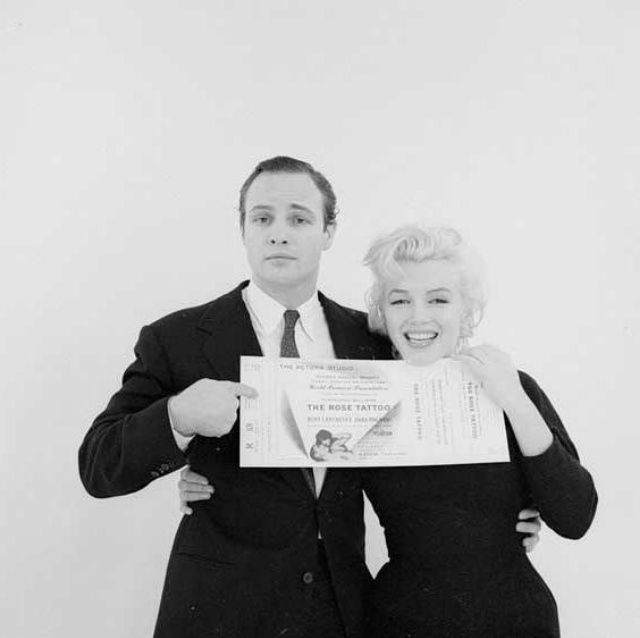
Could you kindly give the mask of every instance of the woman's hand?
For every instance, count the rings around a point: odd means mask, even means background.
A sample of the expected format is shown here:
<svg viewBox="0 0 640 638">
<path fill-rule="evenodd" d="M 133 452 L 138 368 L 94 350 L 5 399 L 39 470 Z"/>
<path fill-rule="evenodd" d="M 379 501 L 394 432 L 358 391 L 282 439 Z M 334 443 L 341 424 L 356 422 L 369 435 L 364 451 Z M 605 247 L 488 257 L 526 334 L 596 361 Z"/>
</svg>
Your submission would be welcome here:
<svg viewBox="0 0 640 638">
<path fill-rule="evenodd" d="M 553 444 L 553 435 L 539 412 L 522 387 L 517 370 L 508 355 L 492 345 L 485 344 L 461 352 L 450 357 L 467 365 L 489 396 L 505 413 L 508 417 L 523 456 L 536 456 L 547 450 Z"/>
<path fill-rule="evenodd" d="M 527 398 L 521 385 L 517 370 L 510 357 L 504 352 L 494 346 L 488 344 L 484 344 L 463 351 L 450 357 L 465 364 L 473 373 L 492 400 L 506 412 L 514 405 Z"/>
<path fill-rule="evenodd" d="M 204 500 L 208 500 L 214 492 L 214 488 L 209 483 L 206 477 L 202 476 L 191 470 L 188 465 L 180 472 L 181 478 L 178 483 L 180 502 L 180 511 L 186 515 L 191 515 L 193 511 L 189 504 L 191 502 Z"/>
</svg>

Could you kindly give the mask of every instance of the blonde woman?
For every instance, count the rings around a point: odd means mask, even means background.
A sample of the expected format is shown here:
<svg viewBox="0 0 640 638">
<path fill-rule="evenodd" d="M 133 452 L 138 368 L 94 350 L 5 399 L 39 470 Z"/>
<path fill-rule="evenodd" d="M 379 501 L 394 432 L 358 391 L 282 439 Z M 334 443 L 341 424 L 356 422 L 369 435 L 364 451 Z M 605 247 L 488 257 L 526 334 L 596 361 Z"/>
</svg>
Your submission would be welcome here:
<svg viewBox="0 0 640 638">
<path fill-rule="evenodd" d="M 580 464 L 577 452 L 552 404 L 534 380 L 524 372 L 517 371 L 509 356 L 491 344 L 468 348 L 468 342 L 483 314 L 484 294 L 475 259 L 456 231 L 448 228 L 423 229 L 408 226 L 374 242 L 365 259 L 375 279 L 368 298 L 370 328 L 389 336 L 400 358 L 413 365 L 429 365 L 445 356 L 466 363 L 504 414 L 511 460 L 507 463 L 376 469 L 365 473 L 364 486 L 384 529 L 390 559 L 376 578 L 369 608 L 369 638 L 519 637 L 543 638 L 560 636 L 555 599 L 525 553 L 511 523 L 519 511 L 534 504 L 549 527 L 562 536 L 577 539 L 587 531 L 595 512 L 597 497 L 590 474 Z"/>
</svg>

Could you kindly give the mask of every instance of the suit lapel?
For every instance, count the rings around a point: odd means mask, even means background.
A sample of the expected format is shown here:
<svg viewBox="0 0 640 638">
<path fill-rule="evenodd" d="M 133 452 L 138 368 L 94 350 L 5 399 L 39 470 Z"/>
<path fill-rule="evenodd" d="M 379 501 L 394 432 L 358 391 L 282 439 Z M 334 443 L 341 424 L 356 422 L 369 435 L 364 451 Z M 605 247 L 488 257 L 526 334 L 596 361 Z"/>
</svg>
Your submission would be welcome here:
<svg viewBox="0 0 640 638">
<path fill-rule="evenodd" d="M 242 298 L 242 290 L 249 282 L 244 282 L 235 289 L 212 302 L 198 326 L 204 337 L 202 349 L 217 377 L 222 380 L 239 381 L 240 377 L 240 359 L 241 355 L 250 356 L 262 356 L 262 351 L 252 326 L 249 313 Z"/>
<path fill-rule="evenodd" d="M 390 350 L 387 342 L 383 337 L 370 333 L 362 314 L 339 305 L 326 297 L 320 292 L 319 297 L 327 322 L 335 354 L 338 359 L 390 359 Z"/>
</svg>

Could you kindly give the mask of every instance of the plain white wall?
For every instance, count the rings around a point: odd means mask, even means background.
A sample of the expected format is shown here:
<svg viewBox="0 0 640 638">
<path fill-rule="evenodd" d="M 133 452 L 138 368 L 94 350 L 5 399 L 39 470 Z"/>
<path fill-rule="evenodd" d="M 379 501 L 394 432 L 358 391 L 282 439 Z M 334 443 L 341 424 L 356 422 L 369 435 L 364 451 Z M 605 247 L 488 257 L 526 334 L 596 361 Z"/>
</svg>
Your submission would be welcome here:
<svg viewBox="0 0 640 638">
<path fill-rule="evenodd" d="M 141 325 L 180 307 L 201 303 L 227 290 L 247 274 L 235 213 L 238 188 L 257 161 L 279 153 L 309 159 L 334 182 L 342 210 L 337 240 L 323 263 L 322 288 L 340 301 L 360 308 L 368 278 L 359 261 L 375 234 L 416 219 L 456 225 L 485 258 L 492 293 L 480 338 L 500 344 L 547 389 L 597 481 L 602 502 L 594 526 L 582 542 L 563 541 L 547 529 L 533 559 L 558 598 L 564 638 L 601 638 L 639 635 L 639 513 L 634 464 L 639 441 L 636 399 L 639 340 L 640 139 L 638 77 L 640 11 L 636 1 L 339 2 L 163 0 L 22 2 L 4 1 L 0 7 L 0 276 L 2 280 L 1 426 L 0 637 L 11 638 L 74 636 L 141 638 L 151 635 L 170 545 L 179 519 L 175 474 L 129 497 L 99 501 L 84 494 L 77 475 L 76 451 L 85 432 L 119 382 Z M 373 570 L 384 560 L 378 529 L 369 548 Z"/>
</svg>

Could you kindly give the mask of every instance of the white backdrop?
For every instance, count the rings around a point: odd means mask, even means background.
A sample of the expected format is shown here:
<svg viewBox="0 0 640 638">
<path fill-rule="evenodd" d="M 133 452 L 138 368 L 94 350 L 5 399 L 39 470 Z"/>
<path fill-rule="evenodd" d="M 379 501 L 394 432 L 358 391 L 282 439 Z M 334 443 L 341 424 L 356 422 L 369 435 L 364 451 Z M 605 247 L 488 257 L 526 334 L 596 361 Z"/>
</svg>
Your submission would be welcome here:
<svg viewBox="0 0 640 638">
<path fill-rule="evenodd" d="M 378 233 L 407 221 L 444 222 L 457 226 L 485 258 L 492 292 L 481 336 L 509 350 L 519 366 L 533 374 L 552 398 L 597 482 L 602 503 L 592 530 L 581 542 L 564 541 L 547 529 L 533 559 L 559 600 L 564 638 L 621 638 L 639 635 L 639 512 L 634 465 L 639 440 L 636 401 L 639 342 L 640 141 L 638 75 L 640 56 L 640 8 L 636 1 L 333 1 L 111 0 L 3 1 L 0 7 L 0 176 L 2 311 L 1 409 L 0 636 L 7 638 L 74 636 L 141 638 L 151 635 L 170 545 L 179 517 L 175 474 L 129 497 L 99 501 L 84 494 L 77 473 L 76 451 L 93 418 L 117 388 L 141 325 L 178 308 L 203 302 L 229 289 L 247 274 L 235 208 L 239 186 L 258 160 L 285 153 L 311 161 L 334 182 L 342 211 L 336 241 L 324 260 L 321 287 L 339 301 L 361 308 L 368 277 L 359 264 L 368 242 Z M 378 530 L 371 524 L 370 562 L 374 571 L 385 558 Z"/>
</svg>

